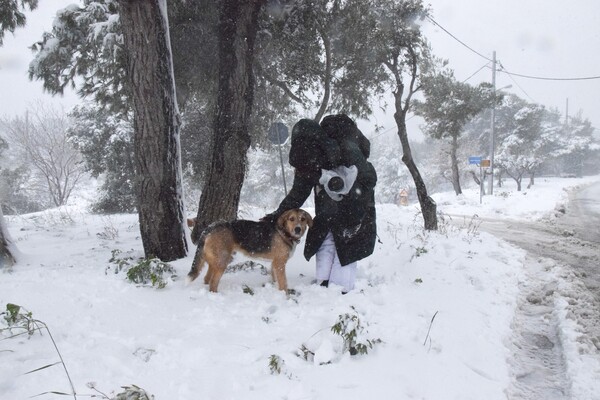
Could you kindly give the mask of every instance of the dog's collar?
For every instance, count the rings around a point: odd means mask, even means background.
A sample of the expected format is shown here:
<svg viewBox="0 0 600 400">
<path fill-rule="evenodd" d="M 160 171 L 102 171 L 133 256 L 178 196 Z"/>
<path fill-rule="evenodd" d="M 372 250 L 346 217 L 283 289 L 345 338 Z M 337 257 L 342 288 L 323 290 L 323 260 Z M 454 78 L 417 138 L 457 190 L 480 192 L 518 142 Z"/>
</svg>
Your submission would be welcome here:
<svg viewBox="0 0 600 400">
<path fill-rule="evenodd" d="M 277 232 L 284 238 L 284 242 L 285 240 L 291 248 L 292 247 L 296 244 L 300 243 L 300 238 L 295 238 L 286 231 L 283 227 L 279 226 L 277 226 Z"/>
</svg>

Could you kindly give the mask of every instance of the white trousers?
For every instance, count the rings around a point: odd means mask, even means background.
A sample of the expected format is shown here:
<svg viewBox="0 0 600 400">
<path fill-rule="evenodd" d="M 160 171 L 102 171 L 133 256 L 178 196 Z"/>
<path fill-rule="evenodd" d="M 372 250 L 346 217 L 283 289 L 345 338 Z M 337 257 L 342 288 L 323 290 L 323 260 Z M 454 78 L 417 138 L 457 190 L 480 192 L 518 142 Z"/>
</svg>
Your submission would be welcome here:
<svg viewBox="0 0 600 400">
<path fill-rule="evenodd" d="M 319 283 L 323 281 L 328 280 L 330 284 L 338 285 L 342 287 L 343 292 L 348 292 L 354 288 L 357 268 L 357 261 L 344 266 L 341 266 L 337 253 L 332 233 L 329 232 L 316 254 L 316 278 Z"/>
</svg>

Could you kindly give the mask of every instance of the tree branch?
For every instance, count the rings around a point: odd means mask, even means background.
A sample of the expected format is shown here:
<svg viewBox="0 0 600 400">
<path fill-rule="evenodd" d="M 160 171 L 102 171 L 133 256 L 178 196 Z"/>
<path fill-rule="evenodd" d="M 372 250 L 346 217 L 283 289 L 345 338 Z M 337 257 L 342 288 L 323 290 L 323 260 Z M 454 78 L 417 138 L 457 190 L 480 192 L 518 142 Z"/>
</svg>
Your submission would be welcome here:
<svg viewBox="0 0 600 400">
<path fill-rule="evenodd" d="M 285 94 L 293 100 L 301 104 L 304 103 L 301 98 L 295 95 L 288 87 L 285 82 L 278 80 L 269 74 L 267 72 L 258 61 L 255 65 L 257 74 L 261 75 L 266 81 L 275 86 L 280 88 Z"/>
</svg>

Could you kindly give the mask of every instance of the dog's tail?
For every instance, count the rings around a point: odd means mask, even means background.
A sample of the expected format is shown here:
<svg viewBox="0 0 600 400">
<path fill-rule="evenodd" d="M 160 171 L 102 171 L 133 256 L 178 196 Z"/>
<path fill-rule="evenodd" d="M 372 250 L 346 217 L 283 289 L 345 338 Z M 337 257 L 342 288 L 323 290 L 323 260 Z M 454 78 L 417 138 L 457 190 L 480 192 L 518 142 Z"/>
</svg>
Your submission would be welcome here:
<svg viewBox="0 0 600 400">
<path fill-rule="evenodd" d="M 192 266 L 187 276 L 187 282 L 190 283 L 196 279 L 200 274 L 205 263 L 203 252 L 205 237 L 206 236 L 202 235 L 198 243 L 195 255 L 193 261 Z"/>
</svg>

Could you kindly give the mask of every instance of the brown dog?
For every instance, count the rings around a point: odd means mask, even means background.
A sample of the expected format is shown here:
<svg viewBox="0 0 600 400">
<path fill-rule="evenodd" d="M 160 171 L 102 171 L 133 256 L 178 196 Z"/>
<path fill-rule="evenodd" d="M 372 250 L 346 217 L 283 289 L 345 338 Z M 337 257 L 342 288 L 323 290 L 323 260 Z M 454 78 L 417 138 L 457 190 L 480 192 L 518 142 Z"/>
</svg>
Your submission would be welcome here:
<svg viewBox="0 0 600 400">
<path fill-rule="evenodd" d="M 279 290 L 287 291 L 287 280 L 285 272 L 286 263 L 293 253 L 296 245 L 307 229 L 312 226 L 312 217 L 306 211 L 299 209 L 291 209 L 283 213 L 277 220 L 275 225 L 266 221 L 235 220 L 230 222 L 221 222 L 213 224 L 202 232 L 192 267 L 188 275 L 188 282 L 195 280 L 199 275 L 205 262 L 209 264 L 208 270 L 203 283 L 208 284 L 211 292 L 217 292 L 219 282 L 226 268 L 233 259 L 233 255 L 237 250 L 250 257 L 267 259 L 272 261 L 271 270 L 273 281 L 278 283 Z"/>
</svg>

